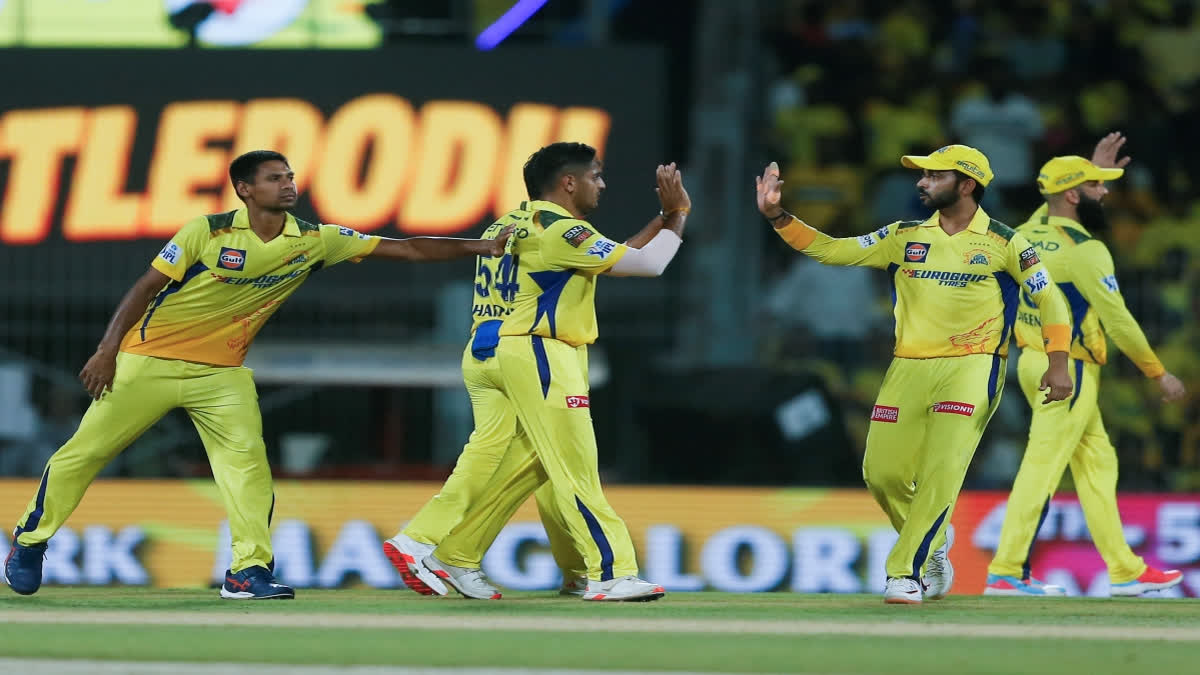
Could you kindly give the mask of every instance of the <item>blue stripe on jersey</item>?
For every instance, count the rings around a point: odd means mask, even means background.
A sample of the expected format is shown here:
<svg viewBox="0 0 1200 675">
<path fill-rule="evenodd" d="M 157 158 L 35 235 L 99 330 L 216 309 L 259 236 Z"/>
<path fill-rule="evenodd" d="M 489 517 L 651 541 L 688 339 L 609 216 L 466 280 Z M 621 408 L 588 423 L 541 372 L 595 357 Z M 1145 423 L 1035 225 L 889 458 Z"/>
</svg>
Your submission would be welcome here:
<svg viewBox="0 0 1200 675">
<path fill-rule="evenodd" d="M 1077 339 L 1094 362 L 1098 362 L 1095 356 L 1083 341 L 1082 323 L 1089 309 L 1090 305 L 1073 283 L 1067 282 L 1057 284 L 1064 294 L 1068 302 L 1072 317 L 1072 344 Z"/>
<path fill-rule="evenodd" d="M 913 561 L 913 565 L 911 578 L 920 582 L 920 570 L 926 561 L 933 538 L 947 516 L 948 506 L 938 517 L 923 539 L 914 556 Z"/>
<path fill-rule="evenodd" d="M 999 378 L 1001 367 L 1001 351 L 1008 342 L 1014 327 L 1018 311 L 1020 299 L 1020 286 L 1007 272 L 995 272 L 994 276 L 1000 288 L 1002 301 L 1004 306 L 1002 331 L 993 355 L 993 363 L 988 385 L 989 403 L 993 400 L 998 393 Z"/>
<path fill-rule="evenodd" d="M 548 271 L 530 272 L 529 276 L 543 290 L 537 299 L 535 319 L 528 330 L 531 334 L 540 322 L 543 316 L 547 317 L 549 323 L 550 337 L 557 338 L 556 329 L 556 310 L 561 294 L 570 278 L 574 275 L 575 270 L 563 270 L 561 271 Z"/>
<path fill-rule="evenodd" d="M 1073 408 L 1081 392 L 1083 380 L 1084 362 L 1079 359 L 1073 359 L 1075 366 L 1075 382 L 1074 393 L 1069 404 L 1069 410 Z"/>
<path fill-rule="evenodd" d="M 550 365 L 543 341 L 543 337 L 534 335 L 536 336 L 531 336 L 533 352 L 535 356 L 536 364 L 544 398 L 548 397 L 548 392 L 551 381 L 551 376 Z"/>
<path fill-rule="evenodd" d="M 146 315 L 140 330 L 140 336 L 142 341 L 146 340 L 145 332 L 148 325 L 153 314 L 160 305 L 162 305 L 168 296 L 178 291 L 189 281 L 197 275 L 209 268 L 201 262 L 196 262 L 186 271 L 182 280 L 169 283 L 157 296 Z"/>
<path fill-rule="evenodd" d="M 896 333 L 896 324 L 895 309 L 898 298 L 896 283 L 896 275 L 900 267 L 898 264 L 892 263 L 888 265 L 887 270 L 889 274 L 889 280 L 891 300 L 893 312 L 893 329 L 892 331 L 894 337 Z"/>
<path fill-rule="evenodd" d="M 1048 515 L 1050 503 L 1050 497 L 1047 497 L 1040 515 L 1037 526 L 1034 531 L 1030 543 L 1026 558 L 1022 566 L 1022 579 L 1027 579 L 1031 578 L 1031 565 L 1030 563 L 1037 538 L 1038 533 Z"/>
<path fill-rule="evenodd" d="M 586 523 L 590 533 L 601 555 L 601 582 L 614 579 L 613 567 L 614 555 L 612 549 L 602 528 L 598 521 L 576 495 L 576 504 Z"/>
</svg>

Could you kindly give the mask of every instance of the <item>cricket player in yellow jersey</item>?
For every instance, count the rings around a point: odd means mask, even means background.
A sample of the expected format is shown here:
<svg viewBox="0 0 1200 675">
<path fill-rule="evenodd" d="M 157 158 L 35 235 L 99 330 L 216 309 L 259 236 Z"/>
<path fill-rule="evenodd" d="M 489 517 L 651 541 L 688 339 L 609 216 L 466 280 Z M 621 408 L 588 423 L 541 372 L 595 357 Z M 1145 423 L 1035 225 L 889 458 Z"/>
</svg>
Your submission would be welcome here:
<svg viewBox="0 0 1200 675">
<path fill-rule="evenodd" d="M 232 564 L 219 595 L 237 599 L 293 598 L 294 591 L 273 578 L 269 524 L 275 503 L 252 373 L 241 365 L 251 342 L 269 317 L 315 270 L 344 261 L 373 257 L 420 261 L 444 260 L 502 252 L 508 232 L 493 241 L 431 238 L 389 239 L 359 233 L 350 228 L 306 223 L 287 212 L 298 200 L 294 175 L 282 154 L 258 150 L 238 157 L 230 165 L 230 178 L 245 207 L 232 212 L 199 217 L 187 223 L 151 262 L 151 267 L 123 297 L 98 348 L 79 375 L 94 400 L 75 434 L 49 459 L 37 491 L 15 530 L 12 548 L 3 568 L 7 584 L 20 594 L 33 594 L 41 586 L 43 557 L 48 541 L 68 518 L 101 468 L 174 407 L 185 408 L 202 438 L 229 520 L 232 539 Z"/>
<path fill-rule="evenodd" d="M 587 346 L 598 337 L 594 301 L 597 275 L 659 276 L 678 250 L 690 201 L 674 166 L 658 168 L 664 218 L 656 219 L 627 244 L 613 242 L 582 218 L 596 207 L 605 185 L 594 149 L 581 143 L 555 143 L 532 154 L 523 170 L 530 201 L 492 227 L 514 223 L 518 234 L 510 239 L 505 255 L 512 255 L 510 268 L 494 270 L 487 282 L 509 297 L 497 304 L 501 324 L 480 323 L 472 343 L 473 356 L 496 360 L 490 386 L 503 394 L 515 411 L 518 435 L 527 439 L 510 444 L 495 472 L 458 523 L 423 562 L 424 567 L 467 598 L 498 599 L 501 593 L 485 579 L 480 566 L 484 554 L 507 522 L 528 496 L 548 481 L 558 511 L 584 561 L 588 579 L 584 600 L 655 600 L 666 593 L 662 587 L 637 578 L 638 565 L 629 531 L 607 502 L 600 486 L 596 443 L 590 415 Z"/>
<path fill-rule="evenodd" d="M 887 372 L 873 412 L 863 464 L 864 480 L 900 535 L 887 559 L 885 603 L 912 604 L 946 595 L 953 582 L 953 570 L 947 555 L 954 538 L 947 526 L 974 450 L 1001 396 L 1009 338 L 1016 318 L 1020 290 L 1026 291 L 1037 306 L 1050 363 L 1041 381 L 1050 402 L 1070 395 L 1071 380 L 1067 372 L 1068 318 L 1064 301 L 1052 291 L 1052 279 L 1024 237 L 991 218 L 978 205 L 993 173 L 985 156 L 974 148 L 951 144 L 927 156 L 905 156 L 900 160 L 905 167 L 924 169 L 917 186 L 922 202 L 936 211 L 927 221 L 897 222 L 856 238 L 834 239 L 808 226 L 781 208 L 779 169 L 773 162 L 757 180 L 758 208 L 788 244 L 821 262 L 838 265 L 864 265 L 888 270 L 892 279 L 896 337 L 895 358 Z"/>
<path fill-rule="evenodd" d="M 1039 171 L 1038 184 L 1047 201 L 1047 210 L 1017 228 L 1032 244 L 1067 301 L 1071 316 L 1070 370 L 1075 386 L 1071 398 L 1042 406 L 1034 405 L 1037 373 L 1046 366 L 1039 316 L 1031 311 L 1029 299 L 1024 296 L 1016 327 L 1016 340 L 1022 349 L 1018 363 L 1019 382 L 1033 410 L 1028 444 L 1008 501 L 999 546 L 988 570 L 985 595 L 1028 596 L 1065 595 L 1064 588 L 1044 584 L 1031 574 L 1030 562 L 1037 533 L 1048 512 L 1050 501 L 1069 465 L 1091 537 L 1108 569 L 1112 596 L 1134 596 L 1180 584 L 1182 571 L 1154 569 L 1132 551 L 1125 539 L 1116 499 L 1118 464 L 1116 453 L 1108 438 L 1098 405 L 1099 369 L 1108 360 L 1106 334 L 1148 377 L 1158 381 L 1164 401 L 1175 401 L 1186 395 L 1181 381 L 1165 370 L 1124 303 L 1108 247 L 1092 236 L 1107 229 L 1101 201 L 1108 191 L 1104 183 L 1121 177 L 1123 168 L 1102 168 L 1078 155 L 1051 158 Z"/>
<path fill-rule="evenodd" d="M 502 319 L 511 314 L 511 304 L 519 287 L 520 256 L 511 252 L 499 257 L 481 256 L 476 261 L 471 337 L 462 357 L 464 379 L 472 404 L 475 427 L 456 464 L 455 469 L 438 494 L 425 504 L 397 535 L 383 543 L 384 553 L 403 576 L 407 587 L 425 595 L 446 595 L 445 583 L 421 563 L 464 516 L 488 482 L 511 444 L 518 447 L 514 452 L 525 457 L 531 452 L 529 435 L 517 432 L 516 408 L 499 386 L 499 368 L 494 349 Z M 554 559 L 562 571 L 563 583 L 559 594 L 583 596 L 587 587 L 587 569 L 578 548 L 574 544 L 554 496 L 552 482 L 546 481 L 534 494 Z M 484 238 L 497 236 L 505 225 L 515 226 L 514 236 L 521 240 L 540 233 L 529 203 L 525 202 L 501 218 L 485 231 Z M 640 250 L 661 228 L 661 218 L 657 219 L 624 244 Z M 660 166 L 656 176 L 660 195 L 670 196 L 672 174 Z"/>
</svg>

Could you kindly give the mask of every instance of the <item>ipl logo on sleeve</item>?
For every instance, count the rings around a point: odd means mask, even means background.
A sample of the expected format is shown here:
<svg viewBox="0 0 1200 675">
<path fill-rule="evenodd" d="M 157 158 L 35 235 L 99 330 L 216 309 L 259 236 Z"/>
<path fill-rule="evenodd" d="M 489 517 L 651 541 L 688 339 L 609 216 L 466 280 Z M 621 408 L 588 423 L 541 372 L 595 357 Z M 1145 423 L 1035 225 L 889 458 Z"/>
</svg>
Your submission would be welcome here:
<svg viewBox="0 0 1200 675">
<path fill-rule="evenodd" d="M 925 263 L 931 244 L 922 242 L 907 242 L 905 249 L 905 259 L 907 262 L 920 263 Z"/>
<path fill-rule="evenodd" d="M 159 257 L 171 265 L 177 264 L 181 253 L 181 249 L 174 241 L 168 242 L 160 252 Z"/>
<path fill-rule="evenodd" d="M 586 253 L 598 257 L 602 260 L 606 259 L 615 249 L 615 243 L 610 240 L 602 238 L 592 245 Z"/>
<path fill-rule="evenodd" d="M 246 251 L 237 249 L 222 247 L 219 254 L 217 266 L 221 269 L 236 271 L 243 271 L 246 260 Z"/>
<path fill-rule="evenodd" d="M 1043 268 L 1032 275 L 1023 282 L 1029 294 L 1033 295 L 1044 289 L 1049 284 L 1048 276 Z"/>
</svg>

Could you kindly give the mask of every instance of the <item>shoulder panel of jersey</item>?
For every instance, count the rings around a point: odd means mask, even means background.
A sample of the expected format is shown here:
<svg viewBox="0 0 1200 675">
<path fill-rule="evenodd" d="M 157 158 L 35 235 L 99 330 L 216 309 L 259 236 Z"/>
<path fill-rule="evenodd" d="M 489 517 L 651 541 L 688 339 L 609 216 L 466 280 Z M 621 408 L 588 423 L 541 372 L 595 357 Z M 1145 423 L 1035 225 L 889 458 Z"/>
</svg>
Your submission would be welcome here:
<svg viewBox="0 0 1200 675">
<path fill-rule="evenodd" d="M 219 214 L 210 214 L 205 216 L 209 224 L 210 232 L 215 233 L 222 230 L 232 229 L 233 223 L 237 210 Z"/>
<path fill-rule="evenodd" d="M 921 226 L 926 221 L 918 220 L 912 220 L 908 221 L 898 221 L 896 224 L 896 232 L 899 232 Z"/>
<path fill-rule="evenodd" d="M 995 219 L 991 219 L 988 228 L 989 233 L 993 234 L 1007 242 L 1011 240 L 1016 232 L 1014 229 Z"/>
</svg>

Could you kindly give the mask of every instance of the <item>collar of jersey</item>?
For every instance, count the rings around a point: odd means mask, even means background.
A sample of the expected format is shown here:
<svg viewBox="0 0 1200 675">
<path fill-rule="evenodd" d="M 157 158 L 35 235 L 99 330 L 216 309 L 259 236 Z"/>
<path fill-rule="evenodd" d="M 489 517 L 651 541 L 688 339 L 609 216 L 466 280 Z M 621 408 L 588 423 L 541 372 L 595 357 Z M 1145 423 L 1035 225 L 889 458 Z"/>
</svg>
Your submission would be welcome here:
<svg viewBox="0 0 1200 675">
<path fill-rule="evenodd" d="M 574 218 L 574 216 L 562 206 L 550 201 L 538 200 L 533 200 L 522 203 L 522 210 L 534 212 L 541 211 L 549 211 L 568 218 Z"/>
<path fill-rule="evenodd" d="M 980 206 L 976 211 L 966 229 L 973 232 L 981 234 L 986 234 L 990 225 L 991 218 Z M 940 227 L 940 212 L 935 212 L 932 216 L 920 225 L 920 227 Z"/>
<path fill-rule="evenodd" d="M 1041 222 L 1044 224 L 1065 227 L 1069 227 L 1090 235 L 1084 227 L 1079 223 L 1071 219 L 1059 216 L 1051 216 L 1047 215 L 1042 217 Z"/>
<path fill-rule="evenodd" d="M 302 236 L 295 218 L 292 214 L 288 213 L 285 216 L 285 222 L 282 235 L 296 237 Z M 233 229 L 249 229 L 250 225 L 248 217 L 248 211 L 244 208 L 240 208 L 235 213 L 232 225 Z"/>
</svg>

